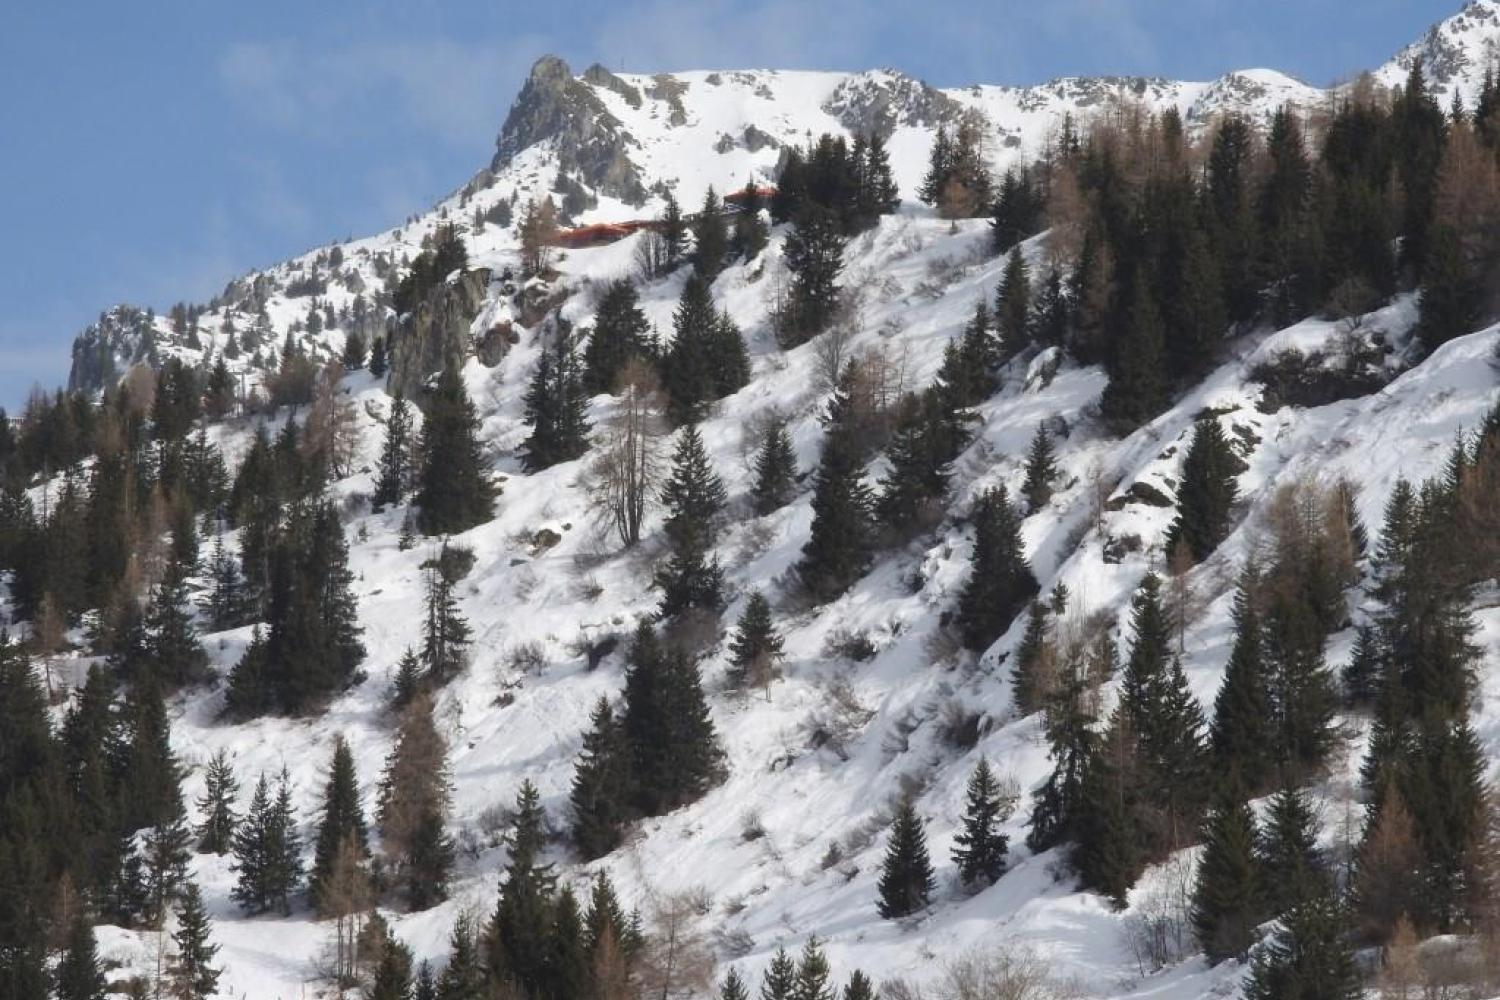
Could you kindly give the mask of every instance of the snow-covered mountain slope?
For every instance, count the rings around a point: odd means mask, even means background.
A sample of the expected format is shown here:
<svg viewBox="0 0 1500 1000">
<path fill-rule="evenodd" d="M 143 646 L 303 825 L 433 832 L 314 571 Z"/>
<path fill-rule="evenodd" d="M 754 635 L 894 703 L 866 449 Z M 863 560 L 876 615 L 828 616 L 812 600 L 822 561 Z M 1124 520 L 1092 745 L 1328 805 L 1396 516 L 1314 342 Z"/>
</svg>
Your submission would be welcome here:
<svg viewBox="0 0 1500 1000">
<path fill-rule="evenodd" d="M 870 574 L 835 603 L 809 610 L 790 600 L 784 581 L 809 533 L 809 495 L 762 519 L 749 515 L 750 449 L 758 417 L 787 416 L 802 471 L 813 468 L 821 435 L 815 343 L 783 353 L 769 333 L 770 291 L 784 272 L 779 231 L 762 259 L 730 267 L 714 282 L 714 296 L 744 330 L 754 364 L 751 384 L 723 402 L 701 428 L 736 514 L 717 551 L 727 569 L 732 623 L 751 587 L 768 593 L 786 637 L 785 676 L 764 695 L 726 692 L 722 643 L 702 666 L 729 778 L 697 804 L 640 825 L 626 847 L 590 867 L 575 865 L 560 837 L 552 849 L 566 882 L 608 868 L 628 903 L 700 889 L 721 959 L 756 975 L 777 947 L 822 937 L 836 971 L 923 980 L 966 948 L 1003 941 L 1030 948 L 1094 995 L 1182 1000 L 1227 992 L 1243 970 L 1191 959 L 1150 974 L 1131 951 L 1127 930 L 1181 880 L 1171 865 L 1148 873 L 1123 913 L 1058 877 L 1059 857 L 1023 847 L 1030 791 L 1049 769 L 1038 719 L 1013 712 L 1005 659 L 1020 638 L 1021 622 L 975 663 L 936 639 L 968 570 L 970 540 L 962 520 L 974 495 L 997 482 L 1017 490 L 1027 442 L 1043 419 L 1059 427 L 1059 491 L 1023 525 L 1025 548 L 1044 590 L 1065 582 L 1076 612 L 1121 612 L 1137 581 L 1162 561 L 1160 544 L 1172 511 L 1140 501 L 1139 482 L 1171 497 L 1194 419 L 1210 407 L 1245 450 L 1241 523 L 1216 555 L 1189 576 L 1208 608 L 1187 634 L 1185 664 L 1198 699 L 1211 703 L 1229 653 L 1229 580 L 1262 536 L 1267 502 L 1284 483 L 1346 475 L 1361 486 L 1360 513 L 1372 531 L 1395 479 L 1435 474 L 1455 436 L 1495 404 L 1497 327 L 1453 341 L 1373 395 L 1309 409 L 1266 407 L 1248 369 L 1286 346 L 1337 348 L 1340 330 L 1320 320 L 1234 342 L 1224 363 L 1175 406 L 1123 440 L 1107 435 L 1091 414 L 1106 379 L 1098 368 L 1011 370 L 1000 393 L 981 406 L 976 438 L 956 464 L 952 513 L 930 536 L 882 557 Z M 73 384 L 93 388 L 137 361 L 218 357 L 236 340 L 232 366 L 253 384 L 289 332 L 316 354 L 338 353 L 362 298 L 373 330 L 394 322 L 373 295 L 445 220 L 463 223 L 472 267 L 489 270 L 467 337 L 507 327 L 516 344 L 463 367 L 503 489 L 495 520 L 455 538 L 478 557 L 458 596 L 476 636 L 469 670 L 441 693 L 436 714 L 451 748 L 461 860 L 453 900 L 425 913 L 387 915 L 419 957 L 441 962 L 457 914 L 491 909 L 504 856 L 493 826 L 525 778 L 537 783 L 554 830 L 562 832 L 575 752 L 595 699 L 620 692 L 624 666 L 618 653 L 590 669 L 586 645 L 629 628 L 657 605 L 649 564 L 659 552 L 659 513 L 641 551 L 619 554 L 597 525 L 585 459 L 525 476 L 513 453 L 525 435 L 521 398 L 540 339 L 506 274 L 516 266 L 516 231 L 474 218 L 556 188 L 560 171 L 578 185 L 575 222 L 652 216 L 668 189 L 691 208 L 710 184 L 723 191 L 772 176 L 781 149 L 829 131 L 888 131 L 895 179 L 910 200 L 937 124 L 967 108 L 984 113 L 996 168 L 1033 156 L 1067 113 L 1084 117 L 1122 97 L 1178 108 L 1196 129 L 1230 108 L 1262 119 L 1284 101 L 1315 107 L 1328 94 L 1270 71 L 1246 71 L 1206 83 L 1066 79 L 1036 87 L 937 90 L 898 73 L 716 72 L 617 76 L 595 67 L 577 78 L 557 60 L 541 60 L 502 130 L 495 162 L 431 211 L 377 235 L 317 250 L 233 282 L 184 335 L 165 317 L 117 307 L 75 344 Z M 334 733 L 349 739 L 369 806 L 391 735 L 385 703 L 398 656 L 418 639 L 422 563 L 433 546 L 397 547 L 402 512 L 368 510 L 388 395 L 362 374 L 349 380 L 360 429 L 358 472 L 333 487 L 345 507 L 369 676 L 317 719 L 221 722 L 222 690 L 192 692 L 174 706 L 173 745 L 191 767 L 187 799 L 201 792 L 201 765 L 223 747 L 248 784 L 258 772 L 291 769 L 300 816 L 310 824 Z M 946 346 L 1000 281 L 984 222 L 943 222 L 911 203 L 850 243 L 843 283 L 863 292 L 858 350 L 884 350 L 912 389 L 930 382 Z M 198 855 L 192 865 L 215 917 L 226 996 L 289 997 L 310 989 L 332 929 L 308 916 L 243 918 L 231 902 L 229 860 Z M 957 890 L 948 860 L 970 770 L 982 754 L 1022 793 L 1009 821 L 1012 867 L 997 885 L 972 897 Z M 891 802 L 914 790 L 941 879 L 934 907 L 899 924 L 877 917 L 875 882 Z M 563 318 L 587 327 L 598 286 L 631 271 L 636 238 L 558 255 L 553 283 Z M 1500 595 L 1485 593 L 1476 609 L 1484 658 L 1478 732 L 1491 761 L 1500 757 Z M 1496 0 L 1479 0 L 1435 31 L 1467 55 L 1446 85 L 1470 86 L 1500 31 Z M 1358 737 L 1344 762 L 1317 790 L 1328 839 L 1338 838 L 1361 748 Z M 106 956 L 141 968 L 154 963 L 154 937 L 101 928 Z M 643 287 L 643 309 L 667 332 L 682 274 Z M 1405 298 L 1366 319 L 1400 346 L 1414 319 L 1414 303 Z M 216 670 L 226 674 L 250 638 L 243 629 L 207 637 Z M 213 430 L 231 462 L 245 449 L 254 425 L 242 419 Z M 977 717 L 978 743 L 960 747 L 944 732 L 957 716 Z M 868 640 L 875 655 L 855 662 L 841 651 L 855 634 Z M 305 322 L 314 303 L 337 321 L 312 334 Z M 1341 633 L 1329 646 L 1330 663 L 1347 659 L 1352 637 Z M 1097 482 L 1113 484 L 1099 524 L 1093 522 Z M 609 398 L 592 401 L 595 425 L 609 418 Z"/>
</svg>

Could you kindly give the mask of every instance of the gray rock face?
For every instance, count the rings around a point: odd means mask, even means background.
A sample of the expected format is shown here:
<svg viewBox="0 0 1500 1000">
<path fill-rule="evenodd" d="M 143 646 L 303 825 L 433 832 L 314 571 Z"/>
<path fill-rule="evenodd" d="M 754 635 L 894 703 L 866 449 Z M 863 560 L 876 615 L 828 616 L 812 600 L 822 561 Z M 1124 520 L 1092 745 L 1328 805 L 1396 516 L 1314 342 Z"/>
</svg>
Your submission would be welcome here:
<svg viewBox="0 0 1500 1000">
<path fill-rule="evenodd" d="M 449 364 L 462 364 L 472 350 L 470 327 L 483 304 L 492 273 L 486 267 L 465 271 L 434 287 L 426 299 L 410 313 L 401 317 L 391 335 L 390 364 L 387 386 L 393 392 L 400 391 L 409 398 L 417 398 L 427 380 Z"/>
<path fill-rule="evenodd" d="M 95 393 L 112 384 L 133 365 L 143 363 L 155 366 L 159 360 L 149 312 L 130 305 L 118 305 L 101 315 L 99 320 L 85 328 L 74 340 L 68 384 L 69 390 Z"/>
<path fill-rule="evenodd" d="M 864 74 L 842 81 L 823 105 L 822 110 L 834 116 L 852 133 L 858 135 L 878 134 L 887 138 L 898 125 L 932 127 L 961 113 L 962 105 L 925 82 L 900 73 L 888 72 L 877 74 Z"/>
<path fill-rule="evenodd" d="M 610 113 L 589 84 L 575 78 L 566 63 L 556 56 L 543 56 L 534 65 L 501 130 L 491 169 L 497 171 L 505 167 L 522 151 L 538 143 L 550 142 L 560 159 L 562 169 L 599 192 L 613 196 L 633 205 L 643 204 L 647 195 L 638 173 L 626 151 L 637 143 L 619 120 Z M 594 78 L 603 79 L 597 71 Z"/>
</svg>

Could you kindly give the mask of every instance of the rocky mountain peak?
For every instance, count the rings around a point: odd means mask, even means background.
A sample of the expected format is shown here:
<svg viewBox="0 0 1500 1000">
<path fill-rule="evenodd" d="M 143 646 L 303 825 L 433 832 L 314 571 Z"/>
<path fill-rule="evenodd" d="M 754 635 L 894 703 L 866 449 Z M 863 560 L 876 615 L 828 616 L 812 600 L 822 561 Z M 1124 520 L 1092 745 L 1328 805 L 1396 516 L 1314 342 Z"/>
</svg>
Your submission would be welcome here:
<svg viewBox="0 0 1500 1000">
<path fill-rule="evenodd" d="M 609 111 L 590 85 L 575 77 L 567 63 L 556 55 L 546 55 L 535 62 L 501 129 L 491 169 L 497 172 L 505 168 L 524 150 L 548 143 L 557 155 L 560 169 L 600 192 L 633 204 L 642 204 L 647 196 L 639 175 L 626 152 L 637 141 Z"/>
</svg>

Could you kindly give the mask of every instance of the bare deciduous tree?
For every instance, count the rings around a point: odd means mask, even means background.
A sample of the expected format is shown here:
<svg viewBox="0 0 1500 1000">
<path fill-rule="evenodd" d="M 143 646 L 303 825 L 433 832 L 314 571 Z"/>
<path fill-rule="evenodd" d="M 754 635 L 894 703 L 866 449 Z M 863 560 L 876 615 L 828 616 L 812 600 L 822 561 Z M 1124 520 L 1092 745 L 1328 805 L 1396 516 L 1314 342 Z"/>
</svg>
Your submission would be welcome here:
<svg viewBox="0 0 1500 1000">
<path fill-rule="evenodd" d="M 646 1000 L 670 1000 L 704 995 L 711 987 L 715 964 L 714 955 L 701 930 L 702 906 L 696 894 L 676 893 L 660 898 L 653 908 L 652 925 L 640 963 L 640 996 Z"/>
<path fill-rule="evenodd" d="M 655 496 L 661 461 L 659 441 L 664 432 L 663 403 L 656 377 L 645 364 L 632 360 L 622 372 L 616 412 L 603 437 L 603 446 L 594 465 L 594 504 L 627 549 L 639 542 L 646 513 Z"/>
</svg>

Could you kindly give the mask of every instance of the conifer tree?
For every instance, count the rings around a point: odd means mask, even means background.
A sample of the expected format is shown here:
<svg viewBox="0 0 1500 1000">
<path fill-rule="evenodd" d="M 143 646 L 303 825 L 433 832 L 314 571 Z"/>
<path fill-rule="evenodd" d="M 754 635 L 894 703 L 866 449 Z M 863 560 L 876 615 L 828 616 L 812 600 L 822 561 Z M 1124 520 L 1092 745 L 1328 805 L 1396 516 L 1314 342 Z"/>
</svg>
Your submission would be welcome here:
<svg viewBox="0 0 1500 1000">
<path fill-rule="evenodd" d="M 1034 183 L 1029 168 L 1008 169 L 1002 179 L 992 215 L 991 227 L 993 252 L 1001 254 L 1006 253 L 1023 240 L 1035 234 L 1041 227 L 1045 205 L 1045 200 Z"/>
<path fill-rule="evenodd" d="M 728 234 L 724 219 L 723 204 L 711 185 L 706 192 L 703 204 L 692 225 L 694 244 L 692 261 L 695 273 L 711 284 L 725 265 L 728 252 Z"/>
<path fill-rule="evenodd" d="M 377 818 L 383 846 L 399 884 L 405 889 L 409 904 L 429 903 L 430 898 L 441 899 L 452 859 L 452 847 L 443 830 L 450 802 L 449 774 L 446 744 L 433 723 L 431 701 L 421 692 L 402 711 L 393 748 L 387 758 L 379 791 Z"/>
<path fill-rule="evenodd" d="M 712 343 L 718 315 L 715 311 L 709 284 L 701 275 L 694 273 L 686 280 L 673 318 L 674 337 L 662 361 L 662 381 L 669 398 L 669 414 L 675 424 L 695 423 L 705 416 L 710 403 L 718 398 L 712 360 Z"/>
<path fill-rule="evenodd" d="M 682 430 L 674 453 L 672 474 L 662 488 L 661 500 L 668 513 L 664 528 L 671 551 L 671 558 L 655 579 L 663 592 L 661 615 L 668 617 L 693 609 L 716 612 L 722 608 L 722 572 L 716 559 L 709 555 L 718 533 L 718 522 L 728 499 L 722 481 L 713 467 L 696 426 L 690 425 Z"/>
<path fill-rule="evenodd" d="M 899 804 L 892 822 L 885 855 L 878 884 L 880 897 L 877 910 L 884 919 L 898 919 L 916 912 L 927 906 L 935 881 L 926 843 L 925 831 L 912 802 L 907 798 Z"/>
<path fill-rule="evenodd" d="M 1070 859 L 1083 885 L 1106 896 L 1117 907 L 1125 907 L 1128 893 L 1144 864 L 1140 844 L 1141 833 L 1134 814 L 1136 794 L 1129 772 L 1134 751 L 1129 714 L 1121 708 L 1115 711 L 1099 746 L 1086 762 L 1079 792 L 1079 805 L 1074 825 L 1076 840 Z"/>
<path fill-rule="evenodd" d="M 720 775 L 722 754 L 705 699 L 697 666 L 685 650 L 674 644 L 662 647 L 645 622 L 637 629 L 626 679 L 622 725 L 631 749 L 631 764 L 636 808 L 646 816 L 660 815 L 699 798 Z"/>
<path fill-rule="evenodd" d="M 1193 438 L 1184 461 L 1177 499 L 1177 513 L 1164 542 L 1167 552 L 1174 552 L 1179 545 L 1185 546 L 1194 562 L 1202 562 L 1229 533 L 1231 510 L 1238 497 L 1235 477 L 1241 464 L 1233 454 L 1217 418 L 1205 417 L 1196 422 Z"/>
<path fill-rule="evenodd" d="M 1262 920 L 1261 903 L 1263 891 L 1269 887 L 1262 884 L 1256 858 L 1256 826 L 1253 813 L 1244 801 L 1235 801 L 1239 796 L 1226 789 L 1224 801 L 1211 812 L 1205 826 L 1203 852 L 1199 861 L 1191 915 L 1196 938 L 1210 961 L 1216 963 L 1244 953 L 1253 942 L 1255 929 Z"/>
<path fill-rule="evenodd" d="M 348 567 L 348 549 L 337 511 L 329 500 L 297 505 L 286 528 L 276 534 L 272 555 L 267 614 L 271 629 L 263 642 L 252 642 L 231 676 L 227 709 L 241 718 L 269 712 L 300 713 L 351 683 L 365 653 L 352 590 L 353 576 Z"/>
<path fill-rule="evenodd" d="M 769 230 L 761 214 L 764 205 L 759 190 L 752 179 L 740 193 L 739 208 L 733 222 L 730 243 L 730 254 L 748 261 L 753 260 L 763 251 L 769 241 Z"/>
<path fill-rule="evenodd" d="M 841 1000 L 875 1000 L 876 992 L 874 985 L 869 978 L 860 970 L 856 969 L 851 974 L 841 996 Z"/>
<path fill-rule="evenodd" d="M 733 687 L 742 687 L 754 684 L 769 690 L 770 683 L 777 675 L 777 664 L 782 655 L 782 638 L 774 626 L 769 603 L 761 592 L 753 591 L 748 599 L 744 610 L 736 626 L 736 631 L 730 645 L 730 667 L 728 678 Z"/>
<path fill-rule="evenodd" d="M 154 673 L 162 683 L 174 688 L 201 680 L 207 671 L 208 658 L 199 640 L 197 628 L 187 610 L 188 602 L 187 568 L 173 561 L 162 581 L 154 588 L 144 623 L 148 636 L 147 651 L 153 662 Z"/>
<path fill-rule="evenodd" d="M 217 994 L 221 970 L 213 964 L 220 947 L 211 942 L 212 925 L 197 884 L 189 881 L 177 914 L 178 927 L 173 936 L 176 952 L 168 971 L 170 995 L 177 1000 L 207 1000 Z"/>
<path fill-rule="evenodd" d="M 424 679 L 439 686 L 456 677 L 466 664 L 468 648 L 472 640 L 472 631 L 458 609 L 454 589 L 456 583 L 445 543 L 438 556 L 427 564 L 424 571 L 425 592 L 424 601 L 425 610 L 421 661 L 425 669 Z"/>
<path fill-rule="evenodd" d="M 593 329 L 583 354 L 583 388 L 590 396 L 613 391 L 620 374 L 631 359 L 647 359 L 651 353 L 651 326 L 639 306 L 635 286 L 627 279 L 618 279 L 607 286 L 597 308 Z"/>
<path fill-rule="evenodd" d="M 899 407 L 894 433 L 887 449 L 889 470 L 881 482 L 882 489 L 876 510 L 882 523 L 896 535 L 919 531 L 934 524 L 941 515 L 942 503 L 948 494 L 951 466 L 970 438 L 966 414 L 955 405 L 951 395 L 937 385 L 918 394 L 906 396 Z"/>
<path fill-rule="evenodd" d="M 668 270 L 675 268 L 681 257 L 685 246 L 687 235 L 687 227 L 680 206 L 669 190 L 665 196 L 660 230 L 664 241 L 666 253 L 666 262 Z"/>
<path fill-rule="evenodd" d="M 631 792 L 630 751 L 621 726 L 608 700 L 601 696 L 591 714 L 589 731 L 585 733 L 581 750 L 575 765 L 570 801 L 573 814 L 572 838 L 581 855 L 591 860 L 609 853 L 621 843 L 624 825 L 628 818 Z"/>
<path fill-rule="evenodd" d="M 385 378 L 389 365 L 387 344 L 385 338 L 377 336 L 372 342 L 368 366 L 371 375 L 379 379 Z"/>
<path fill-rule="evenodd" d="M 1049 634 L 1049 615 L 1046 603 L 1040 600 L 1032 600 L 1022 640 L 1015 653 L 1015 665 L 1011 671 L 1012 699 L 1019 712 L 1028 715 L 1042 707 L 1051 693 L 1048 689 L 1054 681 L 1051 672 L 1052 649 Z"/>
<path fill-rule="evenodd" d="M 859 446 L 849 431 L 831 427 L 825 438 L 819 467 L 816 474 L 812 502 L 813 521 L 809 539 L 803 549 L 797 572 L 803 584 L 816 600 L 827 602 L 842 593 L 866 571 L 872 558 L 874 545 L 873 496 L 863 477 L 863 462 Z"/>
<path fill-rule="evenodd" d="M 126 753 L 126 773 L 130 775 L 132 794 L 122 799 L 124 827 L 132 830 L 171 822 L 184 814 L 180 790 L 181 767 L 170 745 L 170 726 L 160 688 L 149 675 L 131 686 L 125 709 L 129 733 Z"/>
<path fill-rule="evenodd" d="M 191 835 L 181 814 L 158 822 L 150 828 L 144 836 L 140 858 L 141 868 L 142 911 L 147 927 L 160 928 L 187 878 L 186 868 L 190 853 Z"/>
<path fill-rule="evenodd" d="M 796 347 L 826 330 L 833 320 L 838 304 L 838 278 L 843 269 L 844 235 L 835 217 L 826 210 L 811 208 L 800 217 L 783 245 L 783 257 L 793 278 L 777 327 L 778 340 L 784 348 Z"/>
<path fill-rule="evenodd" d="M 1161 317 L 1154 297 L 1146 281 L 1138 275 L 1131 284 L 1133 290 L 1125 313 L 1124 328 L 1107 364 L 1109 380 L 1100 402 L 1101 413 L 1121 430 L 1132 430 L 1156 416 L 1166 405 L 1167 397 L 1163 374 L 1163 333 Z"/>
<path fill-rule="evenodd" d="M 1278 915 L 1329 893 L 1333 888 L 1317 847 L 1318 825 L 1306 796 L 1295 788 L 1288 787 L 1277 792 L 1272 798 L 1257 852 L 1266 904 L 1270 914 Z"/>
<path fill-rule="evenodd" d="M 1003 818 L 999 787 L 986 760 L 982 757 L 970 777 L 966 792 L 966 804 L 962 831 L 954 837 L 956 845 L 952 856 L 962 883 L 969 888 L 982 888 L 996 882 L 1005 870 L 1008 838 L 996 828 Z"/>
<path fill-rule="evenodd" d="M 1473 331 L 1480 325 L 1483 306 L 1483 287 L 1466 258 L 1458 237 L 1449 226 L 1439 226 L 1432 236 L 1432 243 L 1423 269 L 1420 289 L 1417 334 L 1423 346 L 1430 351 L 1457 337 Z"/>
<path fill-rule="evenodd" d="M 1276 729 L 1274 744 L 1280 761 L 1292 776 L 1309 773 L 1321 766 L 1338 741 L 1335 714 L 1339 700 L 1332 672 L 1327 668 L 1323 654 L 1325 641 L 1322 630 L 1307 602 L 1285 593 L 1275 593 L 1265 614 L 1264 654 L 1268 667 L 1270 702 Z"/>
<path fill-rule="evenodd" d="M 377 510 L 384 506 L 400 504 L 411 489 L 415 476 L 414 467 L 413 410 L 399 390 L 393 396 L 388 417 L 385 423 L 385 434 L 373 504 Z"/>
<path fill-rule="evenodd" d="M 529 780 L 523 783 L 516 800 L 516 818 L 508 839 L 510 858 L 505 870 L 496 910 L 489 927 L 487 965 L 493 982 L 507 983 L 529 995 L 535 995 L 545 987 L 547 972 L 547 934 L 552 921 L 555 879 L 551 866 L 542 861 L 545 819 L 536 789 Z"/>
<path fill-rule="evenodd" d="M 437 984 L 431 972 L 430 964 L 424 960 L 419 969 L 412 988 L 411 1000 L 440 1000 Z"/>
<path fill-rule="evenodd" d="M 785 421 L 778 420 L 767 429 L 754 463 L 755 481 L 751 491 L 757 514 L 764 515 L 779 509 L 790 501 L 794 491 L 797 472 L 796 459 Z"/>
<path fill-rule="evenodd" d="M 55 972 L 55 995 L 58 1000 L 106 1000 L 107 985 L 97 953 L 94 930 L 81 912 L 70 924 L 67 949 Z M 13 991 L 22 984 L 12 979 L 7 985 Z M 24 994 L 15 992 L 10 994 L 19 1000 Z"/>
<path fill-rule="evenodd" d="M 417 503 L 421 510 L 420 527 L 426 535 L 460 533 L 493 517 L 494 489 L 488 477 L 487 466 L 478 437 L 479 424 L 477 414 L 464 386 L 458 369 L 451 365 L 445 368 L 428 403 L 422 441 L 422 466 L 418 479 Z"/>
<path fill-rule="evenodd" d="M 792 1000 L 837 1000 L 836 990 L 830 982 L 831 972 L 828 961 L 816 936 L 812 936 L 806 941 L 798 962 L 796 977 L 791 993 Z"/>
<path fill-rule="evenodd" d="M 437 983 L 434 1000 L 483 1000 L 488 994 L 485 966 L 482 955 L 481 937 L 476 928 L 472 917 L 464 915 L 455 922 L 450 935 L 448 963 Z M 419 995 L 423 988 L 419 981 L 417 989 Z M 422 971 L 426 973 L 425 962 Z"/>
<path fill-rule="evenodd" d="M 748 990 L 736 967 L 731 966 L 726 975 L 719 989 L 719 1000 L 749 1000 Z"/>
<path fill-rule="evenodd" d="M 1245 570 L 1235 597 L 1234 612 L 1235 637 L 1223 682 L 1216 697 L 1209 741 L 1216 772 L 1221 775 L 1236 774 L 1252 794 L 1264 788 L 1273 775 L 1275 737 L 1262 643 L 1262 628 L 1255 592 L 1258 580 L 1255 568 L 1251 566 Z"/>
<path fill-rule="evenodd" d="M 1058 472 L 1052 442 L 1044 424 L 1039 424 L 1030 444 L 1025 471 L 1025 480 L 1022 491 L 1029 512 L 1034 513 L 1045 507 L 1050 500 L 1053 492 L 1053 484 Z"/>
<path fill-rule="evenodd" d="M 997 297 L 996 312 L 996 324 L 999 335 L 999 353 L 1002 360 L 1009 360 L 1023 351 L 1030 343 L 1032 304 L 1029 269 L 1017 246 L 1013 246 L 1009 254 Z"/>
<path fill-rule="evenodd" d="M 369 856 L 367 829 L 360 800 L 360 793 L 353 756 L 346 739 L 336 734 L 324 792 L 314 851 L 314 862 L 308 884 L 310 899 L 316 909 L 323 911 L 341 853 L 352 843 L 356 858 L 363 860 Z"/>
<path fill-rule="evenodd" d="M 971 573 L 960 596 L 958 611 L 958 624 L 966 647 L 981 652 L 1002 635 L 1026 601 L 1035 595 L 1039 588 L 1024 554 L 1019 534 L 1019 520 L 1003 485 L 986 490 L 975 503 L 971 517 L 975 525 L 975 539 Z"/>
<path fill-rule="evenodd" d="M 589 982 L 590 972 L 583 934 L 582 918 L 576 896 L 571 887 L 565 886 L 558 894 L 553 910 L 553 916 L 548 936 L 547 979 L 545 992 L 555 997 L 584 997 Z"/>
<path fill-rule="evenodd" d="M 560 339 L 552 349 L 544 348 L 525 396 L 525 419 L 533 429 L 523 444 L 522 465 L 529 472 L 537 472 L 559 463 L 579 458 L 587 451 L 589 426 L 586 410 L 587 402 L 578 358 L 564 339 Z"/>
<path fill-rule="evenodd" d="M 371 986 L 368 993 L 368 1000 L 412 1000 L 412 956 L 408 948 L 395 939 L 387 939 L 374 970 Z"/>
<path fill-rule="evenodd" d="M 1269 943 L 1254 955 L 1245 988 L 1246 1000 L 1283 1000 L 1290 997 L 1306 997 L 1321 1000 L 1360 1000 L 1364 995 L 1354 957 L 1343 937 L 1342 915 L 1337 904 L 1327 895 L 1301 905 L 1285 915 Z"/>
<path fill-rule="evenodd" d="M 234 836 L 235 870 L 239 879 L 230 896 L 249 913 L 264 913 L 274 908 L 287 915 L 291 912 L 290 900 L 300 883 L 302 875 L 301 844 L 291 806 L 289 774 L 283 769 L 274 791 L 265 773 L 259 777 L 246 814 Z"/>
<path fill-rule="evenodd" d="M 791 1000 L 796 983 L 796 963 L 782 945 L 776 952 L 763 975 L 760 993 L 761 1000 Z"/>
<path fill-rule="evenodd" d="M 405 708 L 424 689 L 425 681 L 421 663 L 412 647 L 408 647 L 399 660 L 391 694 L 391 706 L 398 710 Z"/>
<path fill-rule="evenodd" d="M 1085 772 L 1096 751 L 1097 735 L 1094 731 L 1089 686 L 1091 677 L 1107 678 L 1113 674 L 1115 655 L 1113 641 L 1107 633 L 1097 640 L 1082 664 L 1069 659 L 1061 673 L 1061 681 L 1045 714 L 1045 732 L 1053 768 L 1045 781 L 1033 794 L 1033 806 L 1027 843 L 1035 851 L 1045 850 L 1065 841 L 1076 839 L 1084 806 L 1083 794 Z"/>
<path fill-rule="evenodd" d="M 990 313 L 985 301 L 982 297 L 976 304 L 974 314 L 956 343 L 950 342 L 945 348 L 942 366 L 938 374 L 938 380 L 954 403 L 960 406 L 976 406 L 990 396 L 997 387 L 995 372 L 1000 360 L 999 347 L 994 338 Z"/>
<path fill-rule="evenodd" d="M 209 559 L 208 572 L 211 582 L 211 589 L 204 606 L 212 631 L 221 631 L 242 625 L 245 609 L 244 583 L 236 559 L 224 549 L 222 533 L 217 536 Z"/>
<path fill-rule="evenodd" d="M 229 852 L 239 820 L 234 804 L 238 791 L 238 782 L 226 751 L 220 748 L 205 768 L 205 791 L 196 804 L 202 819 L 197 829 L 199 852 L 221 855 Z"/>
</svg>

